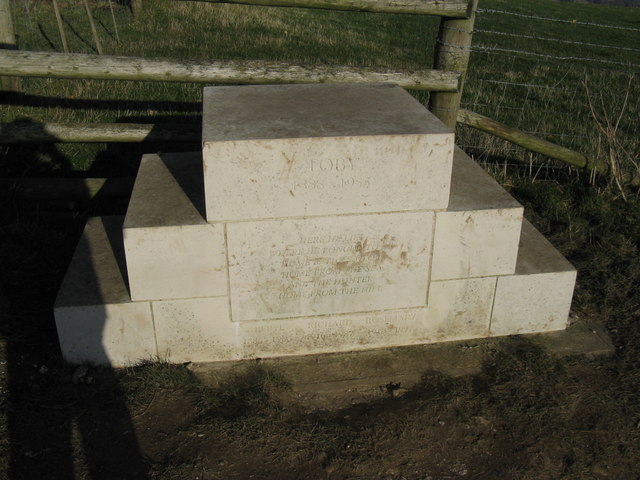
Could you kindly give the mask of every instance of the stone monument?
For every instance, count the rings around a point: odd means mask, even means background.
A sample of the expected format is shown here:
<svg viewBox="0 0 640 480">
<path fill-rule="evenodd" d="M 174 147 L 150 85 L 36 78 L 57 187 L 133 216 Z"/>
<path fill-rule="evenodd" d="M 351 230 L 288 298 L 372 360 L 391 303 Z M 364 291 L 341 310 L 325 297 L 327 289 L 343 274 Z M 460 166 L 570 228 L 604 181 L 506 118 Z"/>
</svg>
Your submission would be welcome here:
<svg viewBox="0 0 640 480">
<path fill-rule="evenodd" d="M 55 317 L 63 356 L 70 362 L 122 366 L 158 357 L 175 362 L 208 362 L 349 351 L 565 329 L 577 272 L 523 217 L 523 208 L 468 156 L 454 146 L 454 134 L 402 88 L 386 84 L 311 85 L 213 87 L 204 89 L 202 152 L 143 156 L 126 216 L 94 218 L 88 222 L 57 299 Z"/>
</svg>

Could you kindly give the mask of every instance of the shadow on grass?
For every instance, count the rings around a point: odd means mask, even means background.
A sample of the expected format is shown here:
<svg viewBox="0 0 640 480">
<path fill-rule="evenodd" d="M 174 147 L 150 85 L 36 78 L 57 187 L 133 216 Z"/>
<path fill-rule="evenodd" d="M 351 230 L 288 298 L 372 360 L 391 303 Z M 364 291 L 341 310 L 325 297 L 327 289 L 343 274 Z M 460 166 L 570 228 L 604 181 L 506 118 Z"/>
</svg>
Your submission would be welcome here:
<svg viewBox="0 0 640 480">
<path fill-rule="evenodd" d="M 4 138 L 8 143 L 0 147 L 1 177 L 51 177 L 55 176 L 76 177 L 135 177 L 142 155 L 148 153 L 193 152 L 201 150 L 200 135 L 201 116 L 197 115 L 173 115 L 164 117 L 152 116 L 133 116 L 121 117 L 116 123 L 154 124 L 144 142 L 120 142 L 96 143 L 92 145 L 70 144 L 65 145 L 64 151 L 68 152 L 73 149 L 83 155 L 94 155 L 86 170 L 82 171 L 75 170 L 70 158 L 61 151 L 55 144 L 57 137 L 46 129 L 45 124 L 26 118 L 21 118 L 3 125 L 0 134 L 0 142 Z M 171 139 L 167 140 L 167 133 L 171 133 Z"/>
<path fill-rule="evenodd" d="M 82 109 L 119 110 L 157 110 L 160 115 L 163 111 L 172 112 L 192 112 L 198 115 L 202 110 L 202 102 L 194 102 L 159 101 L 151 100 L 125 100 L 111 99 L 107 100 L 101 99 L 75 99 L 26 94 L 22 95 L 5 95 L 0 97 L 4 104 L 15 106 L 50 108 Z"/>
<path fill-rule="evenodd" d="M 22 118 L 6 124 L 2 127 L 2 136 L 6 136 L 17 127 L 24 128 L 43 138 L 47 143 L 18 143 L 0 144 L 0 177 L 47 176 L 69 173 L 72 169 L 71 161 L 52 143 L 54 137 L 46 133 L 43 124 L 27 118 Z"/>
<path fill-rule="evenodd" d="M 89 175 L 99 177 L 108 176 L 136 176 L 141 157 L 145 154 L 187 152 L 194 152 L 201 151 L 202 147 L 200 140 L 193 140 L 190 132 L 193 126 L 199 133 L 201 121 L 200 115 L 173 115 L 160 117 L 154 116 L 128 116 L 119 118 L 117 123 L 127 123 L 156 124 L 155 128 L 150 132 L 148 141 L 134 143 L 106 143 L 106 149 L 97 155 L 88 171 Z M 176 125 L 182 127 L 187 131 L 184 138 L 177 138 L 173 141 L 166 141 L 161 139 L 153 140 L 162 136 L 162 131 L 166 129 L 165 126 Z"/>
</svg>

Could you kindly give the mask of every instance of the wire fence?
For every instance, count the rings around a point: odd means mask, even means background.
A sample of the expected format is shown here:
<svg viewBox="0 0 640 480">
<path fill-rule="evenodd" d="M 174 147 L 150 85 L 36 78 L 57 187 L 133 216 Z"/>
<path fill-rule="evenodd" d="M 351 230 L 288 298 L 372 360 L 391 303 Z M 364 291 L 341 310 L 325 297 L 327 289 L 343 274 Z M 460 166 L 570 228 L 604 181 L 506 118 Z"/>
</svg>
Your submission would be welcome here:
<svg viewBox="0 0 640 480">
<path fill-rule="evenodd" d="M 480 8 L 476 11 L 481 14 L 484 13 L 507 15 L 536 20 L 548 21 L 576 25 L 584 25 L 588 26 L 631 31 L 640 32 L 640 28 L 620 26 L 619 25 L 603 24 L 592 22 L 579 21 L 572 19 L 565 19 L 533 15 L 501 10 L 493 9 Z"/>
<path fill-rule="evenodd" d="M 624 23 L 624 19 L 604 23 L 615 16 L 610 15 L 597 22 L 580 17 L 576 19 L 551 16 L 547 10 L 544 15 L 518 12 L 516 5 L 510 11 L 487 8 L 478 8 L 471 52 L 471 62 L 461 106 L 511 126 L 593 157 L 608 155 L 611 140 L 606 133 L 617 135 L 629 151 L 639 151 L 640 88 L 633 80 L 640 72 L 640 29 Z M 513 159 L 529 163 L 532 154 L 507 142 L 460 125 L 457 140 L 470 152 L 485 158 L 499 158 L 507 166 Z M 538 156 L 537 161 L 550 162 Z M 598 128 L 598 121 L 605 129 Z"/>
</svg>

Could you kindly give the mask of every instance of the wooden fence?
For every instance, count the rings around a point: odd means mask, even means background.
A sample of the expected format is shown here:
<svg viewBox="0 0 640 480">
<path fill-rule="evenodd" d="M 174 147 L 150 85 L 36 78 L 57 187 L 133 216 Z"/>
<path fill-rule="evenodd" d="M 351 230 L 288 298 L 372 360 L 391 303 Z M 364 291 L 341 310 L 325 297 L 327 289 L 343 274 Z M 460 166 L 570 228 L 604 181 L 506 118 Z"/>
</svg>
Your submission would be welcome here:
<svg viewBox="0 0 640 480">
<path fill-rule="evenodd" d="M 429 109 L 449 127 L 454 128 L 457 122 L 474 127 L 536 152 L 564 161 L 572 165 L 600 172 L 607 172 L 607 166 L 578 153 L 524 133 L 467 110 L 459 110 L 468 63 L 478 0 L 407 0 L 400 2 L 393 0 L 204 0 L 218 3 L 238 3 L 256 5 L 428 15 L 436 15 L 441 17 L 432 70 L 379 72 L 370 69 L 334 66 L 310 66 L 261 61 L 231 61 L 185 62 L 124 57 L 0 50 L 0 78 L 13 78 L 27 76 L 75 79 L 199 82 L 231 84 L 300 83 L 333 82 L 393 82 L 409 89 L 431 90 Z M 172 133 L 170 126 L 128 124 L 112 125 L 33 125 L 32 124 L 0 124 L 0 143 L 37 142 L 124 142 L 152 140 L 194 140 L 198 135 L 192 126 L 179 128 Z M 0 0 L 0 22 L 11 23 L 8 0 Z M 136 1 L 137 14 L 142 5 Z"/>
<path fill-rule="evenodd" d="M 365 68 L 297 65 L 265 61 L 236 61 L 232 60 L 204 62 L 177 61 L 115 56 L 16 51 L 0 51 L 0 75 L 8 75 L 76 79 L 193 82 L 227 84 L 319 83 L 372 82 L 389 82 L 396 83 L 405 88 L 457 93 L 460 89 L 460 72 L 436 70 L 380 72 Z"/>
</svg>

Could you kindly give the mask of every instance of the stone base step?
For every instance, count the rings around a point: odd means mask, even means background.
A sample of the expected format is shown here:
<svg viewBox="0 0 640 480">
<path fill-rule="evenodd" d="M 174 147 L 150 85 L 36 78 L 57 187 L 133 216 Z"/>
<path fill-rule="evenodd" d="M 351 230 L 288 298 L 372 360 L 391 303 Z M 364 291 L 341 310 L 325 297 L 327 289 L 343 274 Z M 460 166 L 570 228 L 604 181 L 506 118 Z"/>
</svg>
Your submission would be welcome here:
<svg viewBox="0 0 640 480">
<path fill-rule="evenodd" d="M 432 282 L 428 307 L 303 318 L 239 322 L 231 321 L 228 314 L 229 302 L 227 296 L 146 301 L 131 301 L 125 284 L 126 271 L 121 240 L 122 217 L 91 218 L 88 222 L 64 281 L 55 306 L 56 323 L 63 355 L 70 363 L 88 363 L 121 366 L 159 358 L 175 362 L 198 362 L 236 360 L 360 350 L 531 332 L 562 330 L 566 327 L 576 271 L 527 221 L 524 225 L 515 274 Z"/>
<path fill-rule="evenodd" d="M 179 153 L 175 154 L 143 155 L 124 223 L 123 233 L 131 296 L 133 300 L 156 300 L 166 298 L 186 298 L 225 295 L 227 291 L 227 280 L 224 229 L 222 225 L 211 225 L 204 220 L 204 199 L 202 165 L 202 155 L 198 153 Z"/>
<path fill-rule="evenodd" d="M 416 221 L 422 226 L 419 238 L 413 240 L 416 246 L 424 244 L 426 257 L 420 260 L 423 265 L 415 265 L 417 278 L 411 279 L 407 270 L 397 292 L 362 298 L 370 304 L 375 298 L 390 299 L 407 307 L 413 302 L 402 302 L 399 296 L 410 293 L 410 289 L 421 289 L 421 298 L 414 305 L 424 305 L 426 285 L 422 285 L 429 277 L 421 272 L 429 268 L 428 248 L 433 244 L 431 280 L 450 280 L 512 274 L 515 270 L 523 211 L 523 207 L 477 164 L 457 147 L 454 153 L 450 194 L 447 210 L 310 218 L 302 222 L 286 218 L 225 224 L 206 222 L 203 215 L 204 204 L 202 158 L 199 153 L 148 155 L 143 157 L 124 224 L 124 239 L 131 295 L 134 300 L 151 300 L 223 296 L 228 294 L 227 278 L 234 282 L 234 267 L 227 273 L 226 254 L 239 259 L 243 249 L 252 252 L 252 244 L 263 244 L 277 237 L 276 231 L 294 227 L 302 231 L 345 234 L 345 230 L 356 224 L 381 230 L 381 223 L 402 233 L 408 229 L 417 230 Z M 248 319 L 250 303 L 242 300 L 236 293 L 234 318 Z M 238 272 L 238 284 L 243 276 L 257 277 L 259 272 Z M 389 309 L 395 306 L 381 304 L 365 310 Z M 263 265 L 255 261 L 249 263 L 262 269 Z M 261 232 L 270 238 L 259 239 Z"/>
</svg>

